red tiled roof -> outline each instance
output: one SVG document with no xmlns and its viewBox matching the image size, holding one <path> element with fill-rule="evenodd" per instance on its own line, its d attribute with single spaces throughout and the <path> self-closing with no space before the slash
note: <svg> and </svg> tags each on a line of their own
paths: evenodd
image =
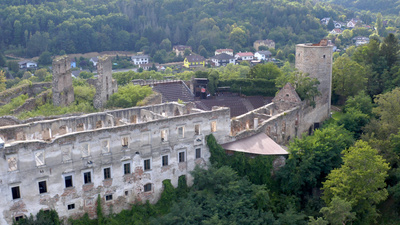
<svg viewBox="0 0 400 225">
<path fill-rule="evenodd" d="M 255 55 L 251 52 L 245 52 L 241 53 L 237 53 L 236 55 L 240 57 L 249 56 L 253 56 Z"/>
<path fill-rule="evenodd" d="M 230 51 L 228 52 L 233 52 L 233 50 L 231 49 L 217 49 L 216 52 L 225 52 Z"/>
</svg>

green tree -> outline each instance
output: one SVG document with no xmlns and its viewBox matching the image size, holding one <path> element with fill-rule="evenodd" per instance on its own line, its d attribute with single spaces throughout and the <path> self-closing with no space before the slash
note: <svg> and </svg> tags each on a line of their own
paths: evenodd
<svg viewBox="0 0 400 225">
<path fill-rule="evenodd" d="M 2 67 L 6 66 L 6 59 L 3 53 L 0 52 L 0 67 Z"/>
<path fill-rule="evenodd" d="M 93 78 L 94 76 L 94 74 L 90 72 L 86 71 L 83 71 L 79 73 L 79 78 L 86 79 Z"/>
<path fill-rule="evenodd" d="M 324 216 L 325 219 L 332 225 L 343 225 L 354 220 L 356 218 L 356 214 L 355 212 L 351 212 L 352 209 L 351 202 L 338 198 L 340 197 L 334 196 L 328 206 L 329 207 L 323 207 L 320 211 Z"/>
<path fill-rule="evenodd" d="M 136 106 L 137 103 L 152 93 L 152 91 L 151 87 L 129 84 L 127 85 L 122 87 L 117 90 L 119 91 L 115 93 L 109 98 L 111 99 L 107 102 L 108 107 L 121 107 L 126 108 Z"/>
<path fill-rule="evenodd" d="M 17 73 L 19 71 L 19 67 L 18 62 L 14 61 L 8 61 L 7 63 L 7 67 L 10 68 L 8 69 L 15 73 Z"/>
<path fill-rule="evenodd" d="M 357 214 L 357 218 L 361 224 L 366 224 L 372 222 L 378 215 L 376 209 L 376 205 L 387 198 L 388 194 L 385 181 L 388 175 L 389 164 L 378 154 L 378 150 L 371 148 L 365 141 L 358 141 L 354 146 L 342 152 L 343 156 L 343 165 L 339 168 L 332 170 L 323 185 L 324 194 L 322 198 L 329 206 L 335 197 L 338 197 L 351 203 L 353 209 Z"/>
<path fill-rule="evenodd" d="M 341 95 L 343 101 L 350 96 L 356 95 L 357 93 L 366 89 L 366 84 L 368 79 L 366 77 L 366 72 L 363 66 L 352 60 L 345 54 L 335 60 L 333 64 L 332 73 L 332 78 L 333 82 L 332 83 L 333 89 L 337 95 Z"/>
<path fill-rule="evenodd" d="M 239 49 L 245 46 L 247 42 L 247 36 L 245 31 L 241 28 L 233 25 L 233 28 L 229 35 L 229 39 L 232 45 L 235 49 Z"/>
<path fill-rule="evenodd" d="M 334 23 L 333 22 L 333 18 L 330 18 L 327 25 L 327 29 L 330 31 L 334 29 L 335 27 Z"/>
<path fill-rule="evenodd" d="M 48 69 L 42 68 L 42 69 L 36 70 L 34 74 L 34 75 L 37 79 L 37 81 L 42 82 L 40 81 L 44 81 L 47 76 L 51 74 L 46 70 Z"/>
<path fill-rule="evenodd" d="M 313 188 L 318 187 L 328 174 L 334 169 L 340 166 L 342 162 L 341 156 L 341 152 L 353 143 L 352 135 L 342 127 L 335 125 L 331 125 L 323 129 L 315 130 L 314 135 L 305 137 L 302 139 L 296 139 L 288 145 L 290 154 L 285 167 L 281 168 L 277 173 L 277 179 L 279 180 L 281 189 L 285 194 L 294 194 L 297 196 L 303 196 L 311 193 Z"/>
<path fill-rule="evenodd" d="M 50 65 L 52 62 L 51 53 L 47 51 L 46 51 L 41 54 L 40 55 L 38 62 L 39 64 L 44 65 Z"/>
<path fill-rule="evenodd" d="M 281 76 L 281 71 L 274 63 L 270 62 L 266 64 L 257 64 L 256 66 L 252 67 L 250 71 L 247 76 L 247 78 L 253 79 L 256 78 L 260 78 L 270 80 L 274 80 L 278 77 Z"/>
<path fill-rule="evenodd" d="M 390 70 L 394 64 L 398 61 L 399 51 L 400 50 L 399 41 L 397 37 L 395 37 L 393 33 L 390 33 L 384 40 L 381 46 L 381 53 L 385 59 L 387 64 L 387 66 L 389 69 Z"/>
<path fill-rule="evenodd" d="M 0 70 L 0 92 L 4 91 L 6 88 L 6 81 L 7 81 L 5 76 L 5 72 L 4 70 Z"/>
</svg>

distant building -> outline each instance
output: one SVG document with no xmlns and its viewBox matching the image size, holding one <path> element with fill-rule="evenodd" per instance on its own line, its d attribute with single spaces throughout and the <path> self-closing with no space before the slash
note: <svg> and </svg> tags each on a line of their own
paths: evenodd
<svg viewBox="0 0 400 225">
<path fill-rule="evenodd" d="M 369 43 L 369 39 L 368 37 L 358 36 L 356 37 L 355 37 L 352 39 L 354 42 L 356 46 L 358 46 L 362 45 L 367 44 Z"/>
<path fill-rule="evenodd" d="M 251 52 L 240 52 L 235 55 L 236 60 L 253 60 L 254 56 L 255 55 Z"/>
<path fill-rule="evenodd" d="M 156 67 L 157 71 L 164 71 L 165 69 L 165 67 L 157 63 L 149 63 L 145 64 L 141 64 L 140 63 L 139 68 L 143 68 L 143 70 L 150 70 L 148 69 L 152 68 L 153 64 Z"/>
<path fill-rule="evenodd" d="M 254 56 L 254 57 L 258 59 L 258 60 L 271 61 L 272 53 L 269 51 L 259 51 L 255 53 Z"/>
<path fill-rule="evenodd" d="M 185 58 L 184 61 L 184 67 L 188 68 L 199 67 L 204 67 L 205 65 L 205 58 L 202 56 L 195 54 L 191 54 Z"/>
<path fill-rule="evenodd" d="M 215 55 L 218 55 L 224 53 L 228 55 L 233 56 L 233 50 L 231 49 L 218 49 L 215 51 Z"/>
<path fill-rule="evenodd" d="M 228 64 L 235 64 L 235 57 L 232 56 L 225 53 L 220 53 L 222 54 L 218 54 L 211 58 L 211 60 L 217 67 L 222 66 L 226 66 Z"/>
<path fill-rule="evenodd" d="M 320 21 L 321 24 L 326 25 L 329 23 L 330 18 L 328 17 L 324 18 L 323 17 Z"/>
<path fill-rule="evenodd" d="M 95 67 L 97 66 L 98 61 L 98 57 L 93 57 L 88 61 L 92 62 Z"/>
<path fill-rule="evenodd" d="M 330 30 L 330 34 L 342 34 L 343 32 L 343 30 L 339 28 L 337 28 L 333 29 L 331 32 Z"/>
<path fill-rule="evenodd" d="M 147 55 L 135 55 L 137 56 L 132 56 L 131 58 L 134 64 L 137 65 L 144 64 L 148 64 L 149 62 L 150 57 Z"/>
<path fill-rule="evenodd" d="M 354 28 L 355 27 L 357 23 L 362 23 L 362 20 L 358 19 L 353 19 L 355 18 L 351 19 L 347 24 L 347 27 L 350 28 Z"/>
<path fill-rule="evenodd" d="M 76 63 L 75 59 L 72 59 L 71 57 L 71 68 L 76 68 Z"/>
<path fill-rule="evenodd" d="M 18 62 L 19 68 L 22 69 L 33 68 L 37 68 L 37 63 L 33 61 L 29 60 L 26 60 Z"/>
<path fill-rule="evenodd" d="M 260 46 L 265 46 L 269 48 L 270 49 L 275 49 L 275 42 L 273 40 L 267 39 L 265 40 L 258 40 L 253 43 L 253 47 L 258 51 Z"/>
<path fill-rule="evenodd" d="M 191 51 L 192 51 L 192 47 L 190 46 L 180 45 L 177 45 L 173 46 L 173 52 L 177 53 L 176 54 L 176 56 L 180 56 L 178 55 L 184 56 L 185 50 L 187 49 Z"/>
</svg>

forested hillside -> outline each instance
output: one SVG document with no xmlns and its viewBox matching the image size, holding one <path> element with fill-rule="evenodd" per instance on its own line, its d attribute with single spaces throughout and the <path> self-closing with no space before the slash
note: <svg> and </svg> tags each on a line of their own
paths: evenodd
<svg viewBox="0 0 400 225">
<path fill-rule="evenodd" d="M 388 13 L 397 15 L 399 11 L 400 3 L 396 0 L 324 0 L 331 3 L 332 3 L 341 5 L 345 7 L 354 9 L 363 10 L 368 10 L 374 12 Z"/>
<path fill-rule="evenodd" d="M 318 20 L 323 17 L 336 17 L 347 12 L 341 9 L 334 9 L 322 3 L 315 4 L 313 1 L 249 0 L 95 0 L 85 1 L 81 0 L 23 1 L 0 0 L 0 48 L 14 54 L 31 57 L 36 56 L 47 50 L 54 54 L 75 53 L 82 53 L 94 51 L 125 50 L 144 51 L 152 56 L 159 50 L 171 50 L 171 45 L 180 44 L 191 45 L 195 53 L 204 49 L 211 55 L 216 48 L 232 48 L 236 51 L 249 49 L 255 40 L 268 38 L 274 40 L 277 44 L 277 48 L 283 49 L 286 55 L 290 52 L 294 52 L 294 44 L 305 42 L 317 42 L 327 34 Z"/>
</svg>

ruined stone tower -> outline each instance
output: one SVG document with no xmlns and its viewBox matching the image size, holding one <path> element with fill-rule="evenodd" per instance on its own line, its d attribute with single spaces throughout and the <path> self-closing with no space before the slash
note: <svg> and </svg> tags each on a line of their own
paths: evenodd
<svg viewBox="0 0 400 225">
<path fill-rule="evenodd" d="M 100 109 L 98 108 L 103 108 L 111 96 L 111 95 L 117 91 L 117 85 L 116 81 L 112 79 L 112 66 L 111 57 L 107 56 L 103 56 L 105 57 L 99 57 L 97 65 L 98 78 L 95 82 L 96 93 L 94 97 L 94 107 Z"/>
<path fill-rule="evenodd" d="M 53 105 L 58 106 L 66 106 L 74 101 L 74 90 L 72 84 L 72 80 L 70 66 L 70 61 L 68 56 L 62 56 L 53 60 L 52 67 L 53 72 L 52 89 L 53 101 Z"/>
<path fill-rule="evenodd" d="M 300 44 L 296 45 L 296 51 L 295 66 L 298 70 L 309 74 L 311 78 L 317 78 L 320 83 L 317 89 L 320 91 L 321 95 L 315 98 L 316 106 L 313 110 L 313 112 L 309 114 L 308 118 L 305 118 L 305 122 L 309 124 L 321 122 L 326 119 L 330 116 L 331 97 L 332 75 L 332 56 L 333 52 L 332 47 L 328 45 L 328 41 L 324 39 L 317 44 Z"/>
</svg>

